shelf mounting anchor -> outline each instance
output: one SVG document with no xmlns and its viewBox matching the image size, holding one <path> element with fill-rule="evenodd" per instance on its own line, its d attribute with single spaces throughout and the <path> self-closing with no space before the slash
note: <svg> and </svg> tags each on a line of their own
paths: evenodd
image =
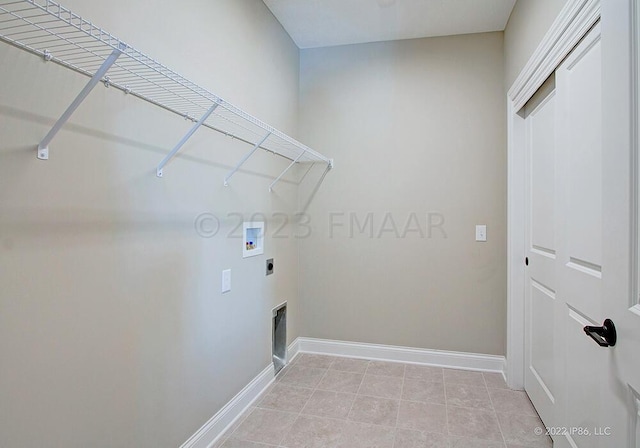
<svg viewBox="0 0 640 448">
<path fill-rule="evenodd" d="M 271 134 L 271 132 L 268 132 L 263 139 L 254 146 L 250 151 L 245 154 L 241 160 L 228 175 L 224 178 L 224 186 L 228 186 L 228 183 L 231 178 L 241 167 L 254 153 L 268 138 Z"/>
<path fill-rule="evenodd" d="M 306 152 L 304 149 L 297 157 L 296 159 L 292 161 L 290 165 L 270 184 L 269 188 L 269 192 L 272 192 L 273 188 L 278 181 L 295 165 Z"/>
<path fill-rule="evenodd" d="M 157 177 L 163 177 L 163 169 L 166 164 L 173 158 L 182 147 L 209 117 L 215 110 L 219 106 L 219 102 L 215 102 L 205 113 L 194 125 L 189 131 L 178 143 L 172 150 L 160 163 L 157 168 L 156 173 Z"/>
<path fill-rule="evenodd" d="M 55 136 L 69 119 L 75 111 L 107 72 L 126 48 L 126 44 L 121 43 L 118 50 L 116 49 L 110 54 L 76 98 L 57 121 L 52 128 L 43 139 L 38 146 L 37 151 L 37 158 L 41 160 L 48 160 L 49 154 L 49 145 Z"/>
</svg>

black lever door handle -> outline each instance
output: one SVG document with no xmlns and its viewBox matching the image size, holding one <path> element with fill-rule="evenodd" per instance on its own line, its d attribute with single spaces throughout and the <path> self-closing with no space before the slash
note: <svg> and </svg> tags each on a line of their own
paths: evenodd
<svg viewBox="0 0 640 448">
<path fill-rule="evenodd" d="M 601 327 L 591 326 L 584 326 L 584 332 L 594 340 L 598 344 L 603 347 L 609 347 L 615 346 L 617 339 L 617 335 L 614 323 L 611 319 L 606 319 Z"/>
</svg>

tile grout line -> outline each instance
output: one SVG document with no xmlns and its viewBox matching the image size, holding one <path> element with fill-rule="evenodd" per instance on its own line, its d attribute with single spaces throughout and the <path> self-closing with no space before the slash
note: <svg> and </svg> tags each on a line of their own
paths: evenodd
<svg viewBox="0 0 640 448">
<path fill-rule="evenodd" d="M 258 408 L 259 405 L 269 393 L 271 393 L 279 381 L 278 376 L 282 373 L 282 380 L 290 371 L 282 372 L 282 369 L 278 374 L 274 375 L 273 381 L 265 390 L 266 393 L 261 393 L 259 397 L 260 399 L 257 403 L 245 411 L 234 425 L 235 427 L 231 433 L 227 434 L 223 434 L 224 440 L 222 444 L 226 443 L 231 437 L 240 427 L 255 410 L 256 409 L 262 409 L 271 410 L 267 408 Z M 294 365 L 298 358 L 297 355 L 295 361 L 288 366 Z M 266 392 L 269 388 L 272 389 Z"/>
<path fill-rule="evenodd" d="M 344 423 L 348 422 L 349 415 L 358 396 L 358 392 L 364 380 L 364 373 L 361 379 L 355 394 L 350 394 L 346 392 L 342 392 L 334 390 L 329 390 L 321 389 L 320 385 L 324 379 L 329 373 L 332 369 L 330 368 L 335 364 L 336 360 L 334 356 L 333 359 L 327 368 L 327 370 L 322 377 L 313 391 L 330 392 L 336 394 L 344 394 L 353 395 L 353 401 L 352 401 L 346 416 L 345 415 L 344 419 L 334 417 L 320 416 L 314 416 L 310 414 L 310 416 L 325 419 L 338 421 L 343 423 L 343 430 L 344 428 Z M 341 432 L 338 438 L 337 438 L 335 446 L 339 444 L 345 432 Z M 303 407 L 300 412 L 300 416 L 302 416 Z M 343 372 L 340 370 L 334 370 L 337 372 Z"/>
<path fill-rule="evenodd" d="M 503 430 L 502 429 L 500 422 L 498 418 L 497 412 L 490 393 L 489 392 L 489 388 L 486 382 L 486 379 L 483 373 L 482 375 L 483 381 L 485 385 L 485 388 L 489 397 L 489 398 L 493 412 L 497 421 L 499 430 L 502 438 L 503 444 L 506 448 L 507 445 Z"/>
<path fill-rule="evenodd" d="M 314 395 L 316 391 L 321 390 L 317 388 L 328 373 L 335 360 L 332 359 L 321 378 L 313 388 L 311 394 L 307 400 L 298 413 L 294 421 L 289 429 L 283 437 L 280 442 L 278 446 L 286 448 L 283 444 L 285 442 L 286 438 L 292 430 L 293 426 L 298 419 L 302 417 L 304 409 Z"/>
<path fill-rule="evenodd" d="M 229 434 L 224 433 L 220 439 L 223 439 L 221 445 L 224 445 L 227 441 L 231 439 L 231 437 L 250 415 L 252 414 L 256 407 L 254 406 L 252 409 L 251 407 L 244 412 L 237 421 L 233 423 L 233 431 L 229 432 Z"/>
<path fill-rule="evenodd" d="M 390 429 L 391 427 L 387 425 L 382 425 L 374 423 L 369 423 L 346 420 L 334 417 L 320 416 L 318 415 L 298 413 L 290 411 L 286 411 L 270 408 L 259 408 L 261 409 L 298 415 L 313 417 L 338 421 L 347 421 L 360 424 L 373 426 L 379 428 Z M 385 399 L 388 400 L 396 400 L 383 397 L 361 394 L 360 389 L 364 379 L 364 373 L 363 377 L 356 393 L 334 391 L 322 389 L 318 387 L 314 388 L 288 384 L 283 384 L 282 387 L 288 387 L 315 391 L 316 390 L 341 394 L 354 395 L 354 397 L 360 396 L 364 397 Z M 400 401 L 404 401 L 424 404 L 426 403 L 439 404 L 441 403 L 408 400 L 398 400 Z M 388 378 L 400 378 L 396 376 L 380 375 L 369 374 L 375 376 L 382 376 Z M 338 370 L 333 369 L 335 371 L 345 373 L 351 373 L 358 374 L 360 373 Z M 323 368 L 315 367 L 316 369 L 331 370 L 331 368 L 327 369 Z M 433 381 L 435 383 L 439 382 Z"/>
<path fill-rule="evenodd" d="M 285 440 L 291 429 L 299 417 L 302 411 L 310 399 L 313 394 L 313 388 L 311 394 L 305 403 L 301 408 L 301 410 L 297 413 L 295 418 L 293 422 L 286 432 L 282 437 L 277 445 L 278 447 L 282 447 Z M 300 353 L 302 354 L 298 354 L 290 365 L 290 367 L 296 366 L 304 354 Z M 283 379 L 291 372 L 289 370 L 282 379 Z"/>
<path fill-rule="evenodd" d="M 364 378 L 368 369 L 370 362 L 371 361 L 368 361 L 367 366 L 361 380 L 355 393 L 355 397 L 354 399 L 347 415 L 346 421 L 350 421 L 349 417 L 352 411 L 358 396 L 361 388 L 364 381 Z"/>
<path fill-rule="evenodd" d="M 300 359 L 302 354 L 298 354 L 300 355 L 297 355 L 295 360 L 290 364 L 289 363 L 289 367 L 293 367 Z M 279 447 L 283 447 L 282 443 L 287 435 L 291 428 L 290 427 L 286 434 L 284 434 L 282 438 L 280 440 L 277 445 Z M 293 427 L 293 425 L 297 419 L 300 413 L 298 412 L 292 424 Z M 290 370 L 289 370 L 282 379 L 283 379 L 289 374 Z M 308 398 L 306 403 L 305 401 L 305 405 L 302 406 L 303 409 L 304 407 L 308 401 Z"/>
<path fill-rule="evenodd" d="M 345 418 L 342 420 L 345 424 L 351 421 L 348 416 L 351 415 L 351 411 L 353 410 L 353 406 L 355 405 L 358 398 L 358 391 L 359 393 L 361 388 L 364 381 L 364 377 L 367 373 L 369 366 L 370 361 L 367 361 L 367 366 L 364 370 L 364 372 L 356 390 L 355 394 L 353 394 L 353 400 Z M 340 442 L 344 434 L 344 430 L 338 438 L 338 440 L 336 443 L 336 447 Z M 347 372 L 350 373 L 355 373 L 353 372 Z M 338 393 L 340 392 L 335 392 Z"/>
<path fill-rule="evenodd" d="M 403 366 L 403 372 L 401 390 L 400 396 L 398 402 L 398 410 L 396 414 L 396 422 L 395 427 L 397 431 L 398 427 L 398 422 L 403 393 L 404 392 L 404 388 L 406 373 L 406 366 L 407 365 Z"/>
<path fill-rule="evenodd" d="M 403 367 L 403 372 L 401 390 L 399 399 L 398 404 L 398 409 L 396 415 L 396 419 L 394 432 L 393 437 L 393 447 L 395 448 L 396 443 L 396 439 L 399 427 L 398 429 L 400 409 L 404 392 L 404 390 L 406 375 L 406 364 L 404 364 Z"/>
<path fill-rule="evenodd" d="M 449 428 L 448 413 L 449 407 L 446 390 L 445 373 L 445 369 L 442 369 L 442 378 L 444 395 L 445 403 L 445 414 L 446 430 L 449 446 L 451 443 L 451 434 Z"/>
<path fill-rule="evenodd" d="M 354 395 L 354 398 L 352 402 L 349 410 L 344 420 L 344 422 L 350 422 L 349 417 L 357 399 L 358 395 L 358 393 L 361 387 L 364 380 L 364 376 L 366 375 L 366 371 L 368 368 L 370 361 L 367 362 L 367 367 L 365 368 L 365 372 L 363 373 L 362 378 Z M 336 443 L 337 446 L 340 442 L 344 434 L 344 432 L 342 432 Z"/>
<path fill-rule="evenodd" d="M 541 424 L 543 423 L 537 412 L 537 409 L 533 405 L 525 391 L 517 390 L 506 389 L 497 387 L 487 387 L 489 391 L 498 391 L 502 392 L 504 391 L 512 393 L 525 393 L 530 404 L 535 413 L 535 416 L 529 413 L 521 412 L 518 410 L 510 410 L 508 414 L 512 414 L 524 417 L 536 417 L 540 420 Z M 496 414 L 507 414 L 504 412 L 498 413 L 496 409 Z M 528 448 L 530 447 L 525 447 Z"/>
</svg>

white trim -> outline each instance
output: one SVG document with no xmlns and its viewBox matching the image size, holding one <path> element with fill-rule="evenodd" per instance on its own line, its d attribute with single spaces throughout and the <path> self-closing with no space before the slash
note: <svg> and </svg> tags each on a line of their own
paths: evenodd
<svg viewBox="0 0 640 448">
<path fill-rule="evenodd" d="M 292 342 L 289 346 L 287 352 L 287 363 L 288 363 L 292 362 L 299 353 L 300 351 L 300 343 L 299 345 L 300 338 L 298 338 Z"/>
<path fill-rule="evenodd" d="M 517 389 L 524 389 L 524 342 L 525 338 L 524 325 L 524 318 L 525 272 L 524 268 L 525 250 L 525 160 L 524 151 L 516 151 L 515 147 L 523 147 L 515 143 L 514 130 L 517 124 L 523 129 L 522 119 L 514 108 L 513 103 L 508 103 L 508 189 L 507 206 L 508 210 L 507 271 L 507 346 L 506 355 L 507 363 L 505 371 L 509 387 Z M 525 140 L 520 132 L 521 140 L 520 144 Z"/>
<path fill-rule="evenodd" d="M 502 376 L 505 381 L 505 384 L 507 381 L 506 371 L 507 369 L 507 362 L 506 358 L 504 358 L 503 363 L 502 370 L 501 372 Z"/>
<path fill-rule="evenodd" d="M 494 372 L 503 372 L 506 359 L 502 356 L 446 351 L 404 347 L 330 340 L 307 338 L 298 338 L 299 351 L 305 353 L 323 354 L 337 356 L 368 359 L 395 362 L 412 363 L 460 369 Z"/>
<path fill-rule="evenodd" d="M 259 374 L 230 401 L 207 422 L 192 436 L 182 444 L 180 448 L 210 448 L 229 427 L 234 424 L 239 417 L 247 410 L 260 395 L 274 380 L 274 366 L 271 364 Z"/>
<path fill-rule="evenodd" d="M 275 372 L 273 362 L 260 373 L 192 436 L 187 441 L 182 444 L 180 448 L 211 448 L 220 438 L 275 380 Z M 289 346 L 287 350 L 288 363 L 294 360 L 299 352 L 299 339 L 295 339 Z"/>
<path fill-rule="evenodd" d="M 550 75 L 554 72 L 556 68 L 600 17 L 600 0 L 569 0 L 561 11 L 549 30 L 508 92 L 508 97 L 514 104 L 516 111 L 520 110 Z"/>
<path fill-rule="evenodd" d="M 640 305 L 640 237 L 637 230 L 640 223 L 640 192 L 638 189 L 640 185 L 640 86 L 638 80 L 640 76 L 640 2 L 636 1 L 631 1 L 632 15 L 631 28 L 632 34 L 631 45 L 632 77 L 631 87 L 632 117 L 632 212 L 632 224 L 631 228 L 636 230 L 632 232 L 632 243 L 633 247 L 631 264 L 632 274 L 632 307 L 637 309 Z"/>
<path fill-rule="evenodd" d="M 524 385 L 524 294 L 525 282 L 524 259 L 525 223 L 524 219 L 525 163 L 522 146 L 522 138 L 519 132 L 520 118 L 517 113 L 526 103 L 590 29 L 600 19 L 600 0 L 568 0 L 564 7 L 507 94 L 508 154 L 508 237 L 507 356 L 506 375 L 510 388 L 521 389 Z"/>
<path fill-rule="evenodd" d="M 277 311 L 279 311 L 279 310 L 287 305 L 287 301 L 285 301 L 281 303 L 273 308 L 272 309 L 272 318 L 275 318 L 277 315 Z"/>
</svg>

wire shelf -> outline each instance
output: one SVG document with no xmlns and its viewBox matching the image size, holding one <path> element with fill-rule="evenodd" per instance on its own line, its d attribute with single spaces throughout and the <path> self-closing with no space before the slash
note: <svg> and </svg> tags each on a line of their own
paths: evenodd
<svg viewBox="0 0 640 448">
<path fill-rule="evenodd" d="M 35 54 L 92 78 L 96 76 L 100 69 L 114 52 L 119 54 L 100 81 L 181 116 L 214 130 L 259 148 L 298 162 L 324 162 L 331 168 L 332 160 L 263 122 L 177 73 L 76 14 L 51 0 L 0 0 L 0 40 Z"/>
</svg>

